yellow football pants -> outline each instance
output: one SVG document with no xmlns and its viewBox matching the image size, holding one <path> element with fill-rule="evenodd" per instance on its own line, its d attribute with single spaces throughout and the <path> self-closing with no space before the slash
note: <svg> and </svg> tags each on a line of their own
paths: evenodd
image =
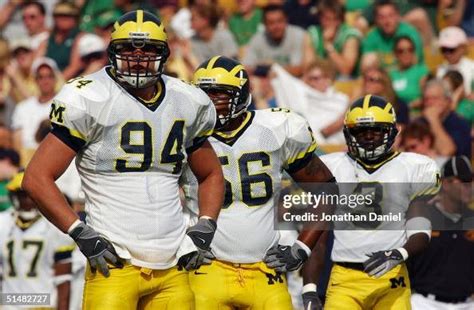
<svg viewBox="0 0 474 310">
<path fill-rule="evenodd" d="M 189 285 L 188 272 L 184 270 L 178 271 L 176 266 L 165 270 L 153 270 L 146 268 L 142 268 L 128 264 L 121 269 L 109 266 L 110 270 L 110 278 L 105 278 L 100 272 L 92 273 L 88 265 L 85 277 L 85 283 L 83 303 L 83 309 L 112 310 L 118 309 L 123 310 L 141 309 L 146 310 L 157 309 L 155 310 L 194 309 L 194 297 Z"/>
<path fill-rule="evenodd" d="M 327 291 L 326 296 L 325 310 L 341 310 L 339 309 L 362 310 L 407 310 L 411 309 L 410 300 L 410 285 L 408 273 L 405 264 L 397 266 L 378 279 L 369 276 L 365 272 L 353 269 L 347 268 L 334 264 L 332 269 Z"/>
<path fill-rule="evenodd" d="M 189 272 L 190 281 L 191 287 L 195 295 L 197 310 L 212 310 L 217 309 L 222 310 L 240 308 L 256 310 L 264 309 L 267 310 L 283 310 L 292 309 L 291 297 L 288 292 L 285 275 L 276 274 L 274 270 L 269 268 L 262 262 L 250 264 L 235 264 L 214 260 L 211 265 L 203 265 L 197 271 Z"/>
</svg>

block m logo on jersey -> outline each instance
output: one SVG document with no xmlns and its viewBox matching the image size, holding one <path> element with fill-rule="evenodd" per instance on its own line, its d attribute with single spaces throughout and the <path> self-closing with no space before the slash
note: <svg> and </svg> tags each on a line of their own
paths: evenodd
<svg viewBox="0 0 474 310">
<path fill-rule="evenodd" d="M 404 287 L 406 287 L 405 280 L 406 279 L 402 276 L 397 279 L 398 278 L 391 278 L 390 280 L 391 284 L 391 288 Z"/>
<path fill-rule="evenodd" d="M 55 123 L 59 123 L 62 124 L 63 122 L 63 113 L 65 110 L 65 109 L 64 105 L 61 105 L 53 102 L 51 105 L 51 109 L 49 117 L 51 122 Z"/>
<path fill-rule="evenodd" d="M 265 274 L 268 279 L 268 284 L 271 285 L 272 285 L 279 282 L 280 283 L 284 283 L 284 281 L 281 274 L 277 272 L 275 275 L 270 273 L 265 273 Z"/>
</svg>

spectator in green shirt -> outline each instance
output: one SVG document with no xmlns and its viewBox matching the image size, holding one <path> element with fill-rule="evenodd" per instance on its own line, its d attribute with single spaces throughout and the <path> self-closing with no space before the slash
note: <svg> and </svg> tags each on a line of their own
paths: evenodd
<svg viewBox="0 0 474 310">
<path fill-rule="evenodd" d="M 411 107 L 417 103 L 421 97 L 421 90 L 422 86 L 426 80 L 429 71 L 425 64 L 418 64 L 415 53 L 415 45 L 411 38 L 407 36 L 402 36 L 397 38 L 395 43 L 394 52 L 397 62 L 398 67 L 389 72 L 393 87 L 398 97 L 407 103 Z"/>
<path fill-rule="evenodd" d="M 258 30 L 261 26 L 263 29 L 262 22 L 262 9 L 255 7 L 255 0 L 237 0 L 238 11 L 231 16 L 228 22 L 229 29 L 232 33 L 239 47 L 247 45 L 251 38 Z"/>
<path fill-rule="evenodd" d="M 424 63 L 422 41 L 420 35 L 414 27 L 406 23 L 401 21 L 399 10 L 393 0 L 377 0 L 374 5 L 375 21 L 376 27 L 368 33 L 363 43 L 363 59 L 374 53 L 378 55 L 381 65 L 388 70 L 393 69 L 396 65 L 396 60 L 393 51 L 396 39 L 401 36 L 407 36 L 411 38 L 415 45 L 415 51 L 418 63 Z"/>
<path fill-rule="evenodd" d="M 345 11 L 344 7 L 340 2 L 332 0 L 321 0 L 318 6 L 318 9 L 321 26 L 310 26 L 308 29 L 311 39 L 312 45 L 316 55 L 321 58 L 331 60 L 334 64 L 340 76 L 350 77 L 356 75 L 358 62 L 360 54 L 360 48 L 362 35 L 358 30 L 344 23 L 345 15 Z"/>
</svg>

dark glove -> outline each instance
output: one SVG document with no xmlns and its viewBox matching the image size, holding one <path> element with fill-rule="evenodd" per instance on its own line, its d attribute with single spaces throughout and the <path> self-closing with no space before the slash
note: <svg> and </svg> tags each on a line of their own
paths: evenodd
<svg viewBox="0 0 474 310">
<path fill-rule="evenodd" d="M 106 278 L 110 275 L 107 263 L 108 262 L 119 268 L 123 268 L 123 263 L 108 240 L 102 237 L 92 228 L 84 223 L 80 222 L 69 234 L 76 243 L 81 251 L 88 260 L 91 267 L 92 272 L 95 272 L 97 268 Z"/>
<path fill-rule="evenodd" d="M 274 268 L 278 272 L 283 273 L 299 269 L 308 258 L 308 256 L 306 252 L 301 245 L 296 242 L 291 247 L 286 245 L 278 245 L 274 246 L 268 250 L 264 258 L 264 261 L 269 268 Z"/>
<path fill-rule="evenodd" d="M 217 226 L 216 222 L 212 219 L 204 218 L 200 218 L 196 224 L 188 229 L 187 235 L 192 241 L 197 248 L 197 250 L 184 255 L 180 257 L 178 261 L 178 265 L 186 270 L 197 269 L 204 264 L 210 264 L 215 257 L 211 252 L 210 245 L 214 236 Z"/>
<path fill-rule="evenodd" d="M 323 309 L 322 304 L 317 292 L 307 292 L 302 294 L 303 302 L 304 306 L 304 310 L 321 310 Z"/>
<path fill-rule="evenodd" d="M 407 258 L 402 255 L 401 251 L 407 251 L 401 248 L 402 249 L 394 249 L 386 251 L 379 251 L 366 256 L 370 257 L 363 263 L 364 267 L 364 272 L 368 273 L 371 276 L 378 278 L 382 276 L 395 267 L 403 262 Z M 408 256 L 407 252 L 405 256 Z"/>
</svg>

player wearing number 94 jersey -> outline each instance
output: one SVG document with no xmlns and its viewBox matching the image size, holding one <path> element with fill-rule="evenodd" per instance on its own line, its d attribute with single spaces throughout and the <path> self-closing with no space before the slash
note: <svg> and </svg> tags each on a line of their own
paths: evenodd
<svg viewBox="0 0 474 310">
<path fill-rule="evenodd" d="M 368 95 L 355 101 L 351 106 L 345 117 L 344 133 L 349 151 L 345 153 L 334 153 L 321 156 L 321 160 L 329 167 L 340 183 L 359 183 L 354 192 L 360 193 L 375 193 L 371 204 L 357 206 L 351 211 L 355 214 L 369 215 L 370 214 L 386 215 L 390 213 L 402 217 L 391 221 L 371 221 L 335 222 L 334 243 L 331 256 L 334 263 L 326 296 L 325 309 L 410 309 L 410 285 L 406 267 L 404 261 L 409 257 L 423 250 L 428 243 L 431 235 L 431 225 L 428 219 L 423 216 L 423 208 L 427 206 L 423 199 L 427 199 L 438 191 L 439 181 L 439 174 L 436 162 L 425 156 L 407 152 L 401 153 L 393 151 L 392 147 L 398 132 L 395 123 L 395 113 L 392 104 L 381 97 Z M 311 302 L 310 288 L 315 289 L 318 276 L 316 272 L 318 255 L 313 255 L 304 268 L 305 284 L 303 298 L 306 305 Z M 346 194 L 352 194 L 353 186 Z"/>
<path fill-rule="evenodd" d="M 216 118 L 215 108 L 204 92 L 198 88 L 162 74 L 162 68 L 169 54 L 166 32 L 158 17 L 138 9 L 125 14 L 114 24 L 108 51 L 111 64 L 96 73 L 69 81 L 54 99 L 50 116 L 53 129 L 40 146 L 26 172 L 23 186 L 38 203 L 42 212 L 61 230 L 69 233 L 89 262 L 84 291 L 84 309 L 193 309 L 194 301 L 186 270 L 178 270 L 177 259 L 183 259 L 189 265 L 197 267 L 201 261 L 200 252 L 209 248 L 215 229 L 215 222 L 224 197 L 224 181 L 218 158 L 206 139 L 212 132 Z M 54 183 L 75 156 L 86 199 L 87 225 L 80 222 L 61 196 Z M 186 161 L 199 178 L 200 204 L 200 221 L 187 231 L 179 198 L 178 178 Z"/>
<path fill-rule="evenodd" d="M 209 140 L 219 157 L 226 181 L 226 195 L 224 204 L 218 219 L 218 227 L 212 245 L 212 253 L 216 258 L 208 265 L 203 265 L 196 271 L 190 274 L 191 285 L 196 297 L 196 309 L 231 309 L 235 307 L 258 309 L 292 309 L 291 300 L 287 289 L 285 276 L 280 271 L 297 269 L 307 257 L 315 241 L 304 232 L 293 246 L 278 247 L 279 233 L 274 227 L 274 213 L 278 199 L 283 170 L 287 171 L 296 181 L 309 182 L 323 182 L 332 180 L 332 175 L 313 153 L 317 145 L 305 119 L 287 110 L 276 109 L 268 110 L 246 111 L 251 101 L 248 76 L 246 71 L 240 63 L 227 57 L 215 56 L 200 65 L 194 75 L 194 83 L 204 90 L 215 104 L 219 120 L 214 133 Z M 196 180 L 191 173 L 185 173 L 183 182 L 188 204 L 192 213 L 196 213 L 195 203 L 198 196 L 195 190 Z M 264 261 L 266 253 L 271 248 L 274 253 L 279 253 L 281 260 L 267 266 Z"/>
</svg>

